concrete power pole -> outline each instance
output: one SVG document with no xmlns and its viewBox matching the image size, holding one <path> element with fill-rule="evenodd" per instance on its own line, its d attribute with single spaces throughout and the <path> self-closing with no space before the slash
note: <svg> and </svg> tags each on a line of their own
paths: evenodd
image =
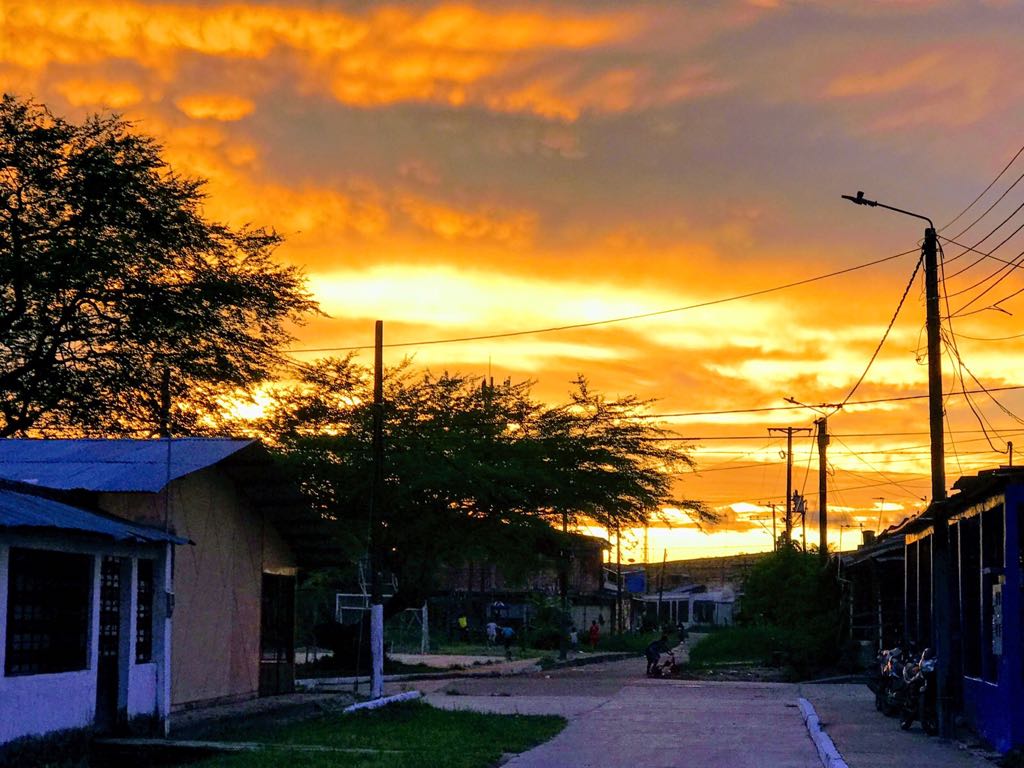
<svg viewBox="0 0 1024 768">
<path fill-rule="evenodd" d="M 375 325 L 375 350 L 372 440 L 372 481 L 370 499 L 370 509 L 371 525 L 370 529 L 371 585 L 370 633 L 372 662 L 371 698 L 376 699 L 383 695 L 383 601 L 381 575 L 383 565 L 382 550 L 383 494 L 384 482 L 383 459 L 383 390 L 382 386 L 383 322 L 378 320 Z"/>
<path fill-rule="evenodd" d="M 793 499 L 792 484 L 792 470 L 793 466 L 792 447 L 793 433 L 798 432 L 811 433 L 811 428 L 781 427 L 768 429 L 769 433 L 778 432 L 787 434 L 787 480 L 785 526 L 785 538 L 786 546 L 790 546 L 792 538 Z"/>
<path fill-rule="evenodd" d="M 827 503 L 827 447 L 830 442 L 827 430 L 827 418 L 823 416 L 815 422 L 817 426 L 817 441 L 819 460 L 819 556 L 823 562 L 827 562 L 828 558 L 827 531 L 828 522 Z"/>
</svg>

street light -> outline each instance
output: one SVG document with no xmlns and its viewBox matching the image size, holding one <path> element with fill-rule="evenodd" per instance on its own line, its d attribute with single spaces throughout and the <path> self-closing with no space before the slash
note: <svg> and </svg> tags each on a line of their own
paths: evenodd
<svg viewBox="0 0 1024 768">
<path fill-rule="evenodd" d="M 933 532 L 932 541 L 932 591 L 934 602 L 934 637 L 937 654 L 938 712 L 941 737 L 949 738 L 953 735 L 952 700 L 950 683 L 951 657 L 954 651 L 951 635 L 952 602 L 951 597 L 948 527 L 948 513 L 945 507 L 946 491 L 944 463 L 942 387 L 937 249 L 937 236 L 932 220 L 926 216 L 865 198 L 861 190 L 855 196 L 841 195 L 846 199 L 858 205 L 882 208 L 925 221 L 929 224 L 924 233 L 923 254 L 925 277 L 927 338 L 928 342 L 929 414 L 930 430 Z"/>
</svg>

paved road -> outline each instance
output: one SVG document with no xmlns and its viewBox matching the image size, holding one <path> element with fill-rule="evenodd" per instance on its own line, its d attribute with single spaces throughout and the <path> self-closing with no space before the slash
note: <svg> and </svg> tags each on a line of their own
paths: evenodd
<svg viewBox="0 0 1024 768">
<path fill-rule="evenodd" d="M 510 678 L 436 682 L 424 691 L 430 704 L 445 708 L 523 714 L 561 714 L 571 721 L 557 738 L 509 761 L 506 768 L 656 768 L 710 766 L 749 768 L 820 768 L 819 760 L 796 707 L 799 687 L 785 684 L 714 683 L 645 679 L 642 658 L 622 661 Z"/>
<path fill-rule="evenodd" d="M 795 702 L 803 695 L 815 705 L 824 727 L 851 768 L 887 768 L 893 766 L 941 768 L 992 768 L 992 763 L 955 746 L 916 732 L 901 732 L 895 720 L 885 718 L 874 711 L 872 696 L 864 685 L 825 686 L 766 683 L 649 680 L 643 676 L 643 659 L 623 661 L 504 678 L 425 681 L 417 685 L 432 705 L 445 708 L 519 714 L 560 714 L 568 718 L 569 726 L 553 740 L 508 761 L 507 768 L 667 768 L 674 766 L 689 768 L 822 768 Z"/>
</svg>

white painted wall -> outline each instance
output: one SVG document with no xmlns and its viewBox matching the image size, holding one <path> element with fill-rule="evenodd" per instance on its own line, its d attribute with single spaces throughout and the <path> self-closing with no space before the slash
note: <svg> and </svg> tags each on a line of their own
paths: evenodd
<svg viewBox="0 0 1024 768">
<path fill-rule="evenodd" d="M 25 736 L 36 736 L 64 729 L 90 727 L 95 717 L 98 654 L 100 554 L 108 554 L 132 558 L 130 586 L 122 630 L 129 630 L 128 638 L 123 637 L 122 652 L 128 651 L 126 679 L 121 682 L 128 716 L 156 714 L 165 719 L 169 711 L 169 675 L 163 671 L 168 666 L 171 622 L 163 609 L 164 595 L 170 575 L 169 558 L 170 544 L 150 547 L 79 542 L 74 539 L 2 534 L 0 538 L 0 744 Z M 5 676 L 4 671 L 9 569 L 9 550 L 13 546 L 86 554 L 95 556 L 92 577 L 88 657 L 86 670 L 52 674 Z M 136 558 L 141 555 L 157 558 L 154 575 L 157 609 L 154 613 L 154 653 L 152 663 L 135 664 L 135 602 Z"/>
<path fill-rule="evenodd" d="M 95 667 L 83 671 L 41 675 L 31 675 L 0 678 L 0 744 L 25 736 L 40 735 L 59 730 L 88 727 L 94 720 L 96 697 L 96 676 Z"/>
<path fill-rule="evenodd" d="M 160 704 L 157 687 L 157 663 L 135 664 L 129 665 L 129 678 L 127 692 L 127 713 L 129 718 L 140 716 L 150 716 L 160 713 Z"/>
</svg>

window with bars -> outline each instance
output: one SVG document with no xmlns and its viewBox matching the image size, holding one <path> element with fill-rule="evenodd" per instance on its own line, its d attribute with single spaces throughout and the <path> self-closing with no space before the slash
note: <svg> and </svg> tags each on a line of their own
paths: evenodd
<svg viewBox="0 0 1024 768">
<path fill-rule="evenodd" d="M 42 674 L 87 669 L 91 587 L 93 578 L 93 560 L 92 556 L 31 549 L 11 548 L 9 564 L 6 652 L 4 670 L 7 676 Z"/>
<path fill-rule="evenodd" d="M 136 646 L 135 659 L 136 663 L 149 663 L 152 659 L 153 641 L 154 561 L 140 558 L 137 562 L 136 626 Z"/>
</svg>

